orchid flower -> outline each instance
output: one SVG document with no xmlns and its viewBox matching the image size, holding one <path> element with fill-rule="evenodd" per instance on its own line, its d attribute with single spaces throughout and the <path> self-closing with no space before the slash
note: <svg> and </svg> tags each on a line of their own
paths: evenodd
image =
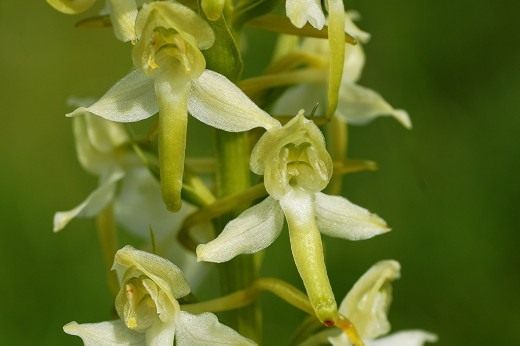
<svg viewBox="0 0 520 346">
<path fill-rule="evenodd" d="M 400 277 L 400 266 L 398 262 L 391 260 L 385 260 L 375 264 L 358 280 L 342 301 L 339 310 L 343 315 L 348 316 L 351 322 L 355 324 L 358 332 L 367 346 L 421 346 L 428 342 L 435 342 L 438 338 L 430 333 L 419 330 L 411 330 L 399 332 L 385 337 L 380 337 L 389 333 L 390 329 L 390 324 L 387 317 L 387 312 L 391 302 L 391 283 Z M 352 346 L 345 335 L 336 329 L 329 329 L 312 336 L 300 345 L 307 346 L 322 345 L 328 342 L 334 346 Z"/>
<path fill-rule="evenodd" d="M 381 218 L 339 196 L 330 196 L 319 192 L 327 186 L 332 174 L 332 160 L 326 150 L 323 136 L 315 124 L 304 117 L 302 111 L 284 126 L 270 129 L 261 138 L 255 146 L 251 155 L 250 167 L 253 172 L 264 176 L 264 184 L 270 196 L 258 204 L 246 210 L 226 225 L 221 234 L 211 242 L 197 247 L 197 258 L 202 261 L 217 262 L 225 262 L 240 254 L 250 254 L 268 247 L 279 235 L 283 227 L 284 218 L 287 220 L 293 257 L 312 304 L 319 319 L 326 324 L 333 323 L 337 313 L 336 306 L 326 271 L 320 234 L 352 240 L 366 239 L 388 231 L 386 224 Z"/>
<path fill-rule="evenodd" d="M 107 0 L 106 3 L 108 12 L 110 16 L 116 38 L 122 41 L 126 42 L 135 40 L 135 22 L 138 11 L 138 5 L 144 1 L 142 0 Z M 96 0 L 47 0 L 47 3 L 59 11 L 66 14 L 78 14 L 86 11 L 96 3 Z"/>
<path fill-rule="evenodd" d="M 125 246 L 116 253 L 113 268 L 116 272 L 121 287 L 115 301 L 116 310 L 121 320 L 96 323 L 79 324 L 73 321 L 62 327 L 66 333 L 79 336 L 87 346 L 102 345 L 134 345 L 173 346 L 174 339 L 177 346 L 215 345 L 255 345 L 252 341 L 240 335 L 232 329 L 218 322 L 217 317 L 211 313 L 204 313 L 196 315 L 183 311 L 177 300 L 190 293 L 190 289 L 180 269 L 172 263 L 156 255 L 137 250 L 130 246 Z"/>
<path fill-rule="evenodd" d="M 158 240 L 166 239 L 171 232 L 180 229 L 183 218 L 196 209 L 186 202 L 179 213 L 173 214 L 167 211 L 160 197 L 160 187 L 158 182 L 134 152 L 128 148 L 130 140 L 122 124 L 115 123 L 86 113 L 73 118 L 73 125 L 77 155 L 80 162 L 85 170 L 99 177 L 99 186 L 80 204 L 71 210 L 57 212 L 54 217 L 54 231 L 57 232 L 65 228 L 69 222 L 78 217 L 90 218 L 95 216 L 112 203 L 116 222 L 125 229 L 143 239 L 149 239 L 148 229 L 152 228 Z M 166 250 L 166 254 L 182 267 L 190 279 L 194 281 L 201 277 L 200 267 L 196 265 L 195 257 L 185 250 L 178 243 L 174 242 Z"/>
<path fill-rule="evenodd" d="M 394 108 L 378 93 L 370 89 L 357 84 L 365 63 L 365 55 L 361 44 L 345 46 L 345 55 L 342 78 L 339 90 L 338 106 L 335 114 L 341 119 L 351 124 L 358 125 L 365 124 L 380 116 L 392 116 L 406 128 L 411 128 L 412 124 L 406 111 Z M 325 76 L 322 82 L 302 84 L 290 88 L 278 99 L 273 108 L 273 114 L 292 114 L 301 107 L 310 109 L 318 103 L 322 105 L 325 98 L 323 88 L 327 74 L 324 70 L 323 76 Z M 299 50 L 304 54 L 313 56 L 316 60 L 325 62 L 321 65 L 325 70 L 329 61 L 329 47 L 325 41 L 306 37 L 303 41 Z M 357 27 L 353 20 L 359 16 L 356 12 L 347 12 L 345 24 L 345 30 L 360 42 L 365 43 L 369 40 L 370 35 Z M 307 102 L 302 104 L 302 100 Z"/>
<path fill-rule="evenodd" d="M 73 116 L 86 111 L 109 120 L 120 122 L 134 122 L 148 118 L 159 111 L 159 154 L 162 195 L 167 208 L 172 211 L 178 211 L 181 205 L 180 195 L 183 175 L 187 125 L 187 112 L 208 125 L 231 132 L 246 131 L 256 127 L 268 128 L 276 125 L 276 120 L 261 110 L 231 82 L 225 77 L 215 72 L 205 69 L 205 59 L 200 50 L 212 47 L 215 38 L 211 27 L 197 14 L 187 7 L 175 2 L 161 1 L 143 5 L 136 19 L 137 41 L 133 50 L 133 61 L 136 68 L 116 84 L 99 100 L 87 108 L 79 108 L 68 115 Z"/>
</svg>

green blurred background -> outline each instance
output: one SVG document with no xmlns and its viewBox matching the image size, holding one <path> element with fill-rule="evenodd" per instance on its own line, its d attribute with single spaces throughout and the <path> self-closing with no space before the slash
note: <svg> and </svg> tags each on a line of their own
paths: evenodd
<svg viewBox="0 0 520 346">
<path fill-rule="evenodd" d="M 379 120 L 369 126 L 351 128 L 350 156 L 378 161 L 380 171 L 346 176 L 345 194 L 349 199 L 382 215 L 393 228 L 392 233 L 367 242 L 354 243 L 326 238 L 328 264 L 337 298 L 341 299 L 359 275 L 379 259 L 394 258 L 402 262 L 402 278 L 394 286 L 394 302 L 390 313 L 393 329 L 422 328 L 439 333 L 439 345 L 520 345 L 519 298 L 520 230 L 513 216 L 520 203 L 520 184 L 516 181 L 520 167 L 520 53 L 518 19 L 519 4 L 515 1 L 474 0 L 442 1 L 418 0 L 350 1 L 346 5 L 364 15 L 360 26 L 372 34 L 372 40 L 366 47 L 368 62 L 361 83 L 379 91 L 395 105 L 409 110 L 414 124 L 414 131 L 407 131 L 391 120 Z M 111 300 L 104 281 L 103 267 L 92 220 L 75 221 L 62 234 L 52 234 L 51 226 L 53 212 L 75 206 L 97 183 L 81 169 L 75 158 L 70 119 L 65 118 L 67 96 L 99 95 L 130 69 L 129 47 L 113 39 L 110 30 L 74 30 L 75 18 L 62 15 L 49 8 L 43 1 L 0 1 L 0 96 L 2 115 L 0 142 L 1 239 L 0 244 L 0 345 L 56 345 L 79 344 L 79 339 L 64 335 L 60 327 L 68 321 L 90 322 L 110 319 Z M 267 345 L 284 345 L 303 315 L 272 297 L 263 298 Z M 302 287 L 291 259 L 286 233 L 267 251 L 264 274 L 282 278 Z M 250 66 L 249 73 L 261 71 L 274 36 L 251 31 L 247 59 L 256 59 Z M 210 146 L 207 137 L 190 137 L 194 146 Z"/>
</svg>

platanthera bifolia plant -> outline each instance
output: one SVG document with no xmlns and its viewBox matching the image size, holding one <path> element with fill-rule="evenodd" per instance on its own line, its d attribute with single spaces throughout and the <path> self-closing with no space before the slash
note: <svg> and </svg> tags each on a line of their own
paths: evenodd
<svg viewBox="0 0 520 346">
<path fill-rule="evenodd" d="M 390 231 L 384 219 L 341 196 L 343 174 L 377 169 L 375 162 L 347 158 L 347 125 L 365 125 L 379 117 L 391 116 L 409 130 L 412 126 L 408 113 L 392 107 L 379 93 L 358 84 L 365 60 L 363 46 L 371 37 L 354 23 L 360 15 L 344 8 L 343 0 L 168 0 L 162 1 L 108 0 L 101 11 L 79 21 L 78 27 L 112 27 L 115 38 L 131 46 L 132 69 L 98 99 L 70 97 L 68 102 L 77 108 L 67 115 L 72 120 L 78 158 L 85 170 L 99 177 L 99 186 L 76 208 L 55 213 L 54 232 L 62 231 L 75 217 L 95 217 L 101 247 L 106 259 L 108 284 L 114 296 L 116 316 L 110 321 L 94 323 L 70 322 L 63 327 L 66 333 L 79 336 L 86 345 L 249 345 L 262 343 L 262 306 L 257 298 L 264 292 L 274 294 L 291 306 L 309 315 L 295 331 L 291 344 L 322 345 L 418 346 L 437 340 L 435 335 L 419 330 L 404 331 L 387 336 L 391 329 L 387 314 L 391 300 L 391 283 L 400 277 L 400 264 L 393 260 L 378 261 L 355 283 L 338 306 L 330 284 L 335 276 L 327 273 L 322 235 L 337 238 L 336 242 L 366 240 Z M 291 253 L 278 260 L 293 260 L 302 282 L 300 289 L 279 278 L 260 276 L 264 252 L 282 233 L 288 231 Z M 254 44 L 243 31 L 247 26 L 275 33 L 278 39 L 263 74 L 244 79 L 241 74 L 249 62 L 242 57 L 245 50 Z M 94 10 L 96 0 L 46 0 L 56 10 L 72 15 Z M 214 143 L 201 136 L 187 142 L 189 114 L 214 130 Z M 117 231 L 121 228 L 143 239 L 140 250 L 128 245 L 119 249 Z M 215 155 L 201 158 L 186 156 L 188 142 L 215 147 Z M 199 300 L 189 289 L 209 284 L 215 296 L 208 300 Z M 147 132 L 140 134 L 128 124 L 146 119 Z M 204 279 L 213 269 L 219 277 L 221 289 Z M 227 311 L 226 326 L 214 314 Z M 212 267 L 201 262 L 219 263 Z"/>
</svg>

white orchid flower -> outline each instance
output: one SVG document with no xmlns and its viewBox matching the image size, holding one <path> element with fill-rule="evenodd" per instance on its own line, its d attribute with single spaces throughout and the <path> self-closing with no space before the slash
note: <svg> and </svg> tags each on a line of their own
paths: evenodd
<svg viewBox="0 0 520 346">
<path fill-rule="evenodd" d="M 335 302 L 325 268 L 320 232 L 327 235 L 352 240 L 366 239 L 389 231 L 383 219 L 365 209 L 353 204 L 343 197 L 329 196 L 320 192 L 327 186 L 332 174 L 332 160 L 326 150 L 323 136 L 315 124 L 304 118 L 302 111 L 285 126 L 271 129 L 264 134 L 254 148 L 251 156 L 250 167 L 253 172 L 264 176 L 264 184 L 270 196 L 258 204 L 246 210 L 235 219 L 228 223 L 220 235 L 214 240 L 197 248 L 197 258 L 202 261 L 217 262 L 225 262 L 240 254 L 250 254 L 268 247 L 280 234 L 285 218 L 288 224 L 293 257 L 312 304 L 319 319 L 326 324 L 334 323 L 337 311 Z"/>
<path fill-rule="evenodd" d="M 438 338 L 433 334 L 419 330 L 411 330 L 399 332 L 388 336 L 380 337 L 389 333 L 390 329 L 390 324 L 387 317 L 387 313 L 391 302 L 391 283 L 400 277 L 400 266 L 398 262 L 391 260 L 385 260 L 375 264 L 358 280 L 342 301 L 339 310 L 343 315 L 348 316 L 351 322 L 355 325 L 366 346 L 421 346 L 428 342 L 435 342 Z M 300 346 L 313 346 L 322 345 L 328 342 L 334 346 L 352 346 L 345 335 L 339 331 L 329 329 L 312 336 Z"/>
<path fill-rule="evenodd" d="M 158 256 L 134 249 L 130 246 L 125 246 L 116 253 L 113 268 L 116 272 L 120 286 L 120 290 L 116 298 L 115 304 L 120 320 L 97 323 L 79 324 L 73 321 L 62 327 L 66 333 L 79 336 L 87 346 L 93 346 L 104 345 L 108 346 L 123 345 L 172 346 L 175 340 L 176 345 L 181 346 L 234 345 L 255 345 L 252 341 L 240 335 L 232 329 L 218 322 L 217 317 L 211 313 L 205 313 L 196 315 L 183 311 L 177 300 L 190 293 L 190 289 L 180 269 L 172 263 Z"/>
<path fill-rule="evenodd" d="M 139 4 L 143 3 L 143 0 L 107 0 L 106 3 L 107 10 L 110 16 L 116 38 L 122 41 L 126 42 L 135 40 L 135 21 L 137 16 Z M 96 3 L 96 0 L 47 0 L 47 3 L 59 11 L 66 14 L 78 14 L 86 11 Z"/>
<path fill-rule="evenodd" d="M 99 177 L 99 185 L 84 201 L 71 210 L 57 212 L 54 216 L 54 223 L 53 227 L 55 232 L 62 231 L 74 218 L 93 218 L 109 205 L 113 204 L 116 222 L 126 230 L 143 239 L 149 239 L 149 228 L 152 228 L 158 241 L 168 238 L 171 233 L 179 230 L 184 217 L 194 211 L 195 207 L 185 203 L 179 213 L 173 214 L 166 209 L 160 197 L 160 185 L 147 168 L 128 146 L 130 140 L 122 124 L 116 123 L 86 113 L 73 119 L 73 125 L 77 156 L 83 168 L 87 171 Z M 194 256 L 183 248 L 176 242 L 171 242 L 171 246 L 166 249 L 166 254 L 182 267 L 192 282 L 199 280 L 201 276 L 201 268 L 197 264 Z"/>
<path fill-rule="evenodd" d="M 412 124 L 406 111 L 393 108 L 379 93 L 358 84 L 365 62 L 365 55 L 361 43 L 353 46 L 349 45 L 345 46 L 345 55 L 342 78 L 339 88 L 339 98 L 336 116 L 350 124 L 359 125 L 366 124 L 379 117 L 390 116 L 394 118 L 407 128 L 411 128 Z M 323 92 L 327 77 L 326 69 L 329 59 L 329 46 L 325 41 L 312 38 L 305 38 L 299 49 L 302 53 L 311 55 L 316 59 L 323 61 L 324 77 L 323 81 L 314 83 L 297 85 L 289 89 L 278 99 L 273 108 L 273 114 L 291 114 L 301 108 L 312 109 L 316 104 L 320 104 L 320 111 L 324 111 L 323 105 L 326 98 Z M 353 20 L 358 16 L 356 12 L 347 12 L 344 30 L 363 43 L 369 41 L 370 35 L 357 27 Z"/>
<path fill-rule="evenodd" d="M 215 72 L 205 69 L 205 59 L 200 51 L 212 46 L 215 38 L 211 27 L 197 14 L 187 7 L 175 2 L 163 1 L 143 5 L 136 20 L 137 41 L 133 51 L 133 60 L 136 68 L 116 84 L 99 100 L 87 108 L 80 108 L 68 115 L 73 116 L 86 111 L 109 120 L 120 122 L 133 122 L 145 119 L 159 112 L 159 155 L 162 193 L 164 202 L 170 211 L 177 211 L 181 205 L 180 193 L 183 175 L 188 111 L 199 120 L 211 126 L 231 132 L 246 131 L 256 127 L 269 128 L 277 124 L 276 120 L 260 109 L 231 82 L 225 77 Z"/>
</svg>

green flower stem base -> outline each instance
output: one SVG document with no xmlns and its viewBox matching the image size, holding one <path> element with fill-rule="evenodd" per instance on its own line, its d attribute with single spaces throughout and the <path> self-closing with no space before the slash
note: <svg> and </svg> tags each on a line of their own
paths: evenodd
<svg viewBox="0 0 520 346">
<path fill-rule="evenodd" d="M 247 189 L 250 185 L 249 160 L 250 147 L 248 133 L 230 133 L 216 130 L 217 166 L 216 176 L 218 197 L 222 197 L 234 194 Z M 243 255 L 218 266 L 222 290 L 223 294 L 234 292 L 250 286 L 258 277 L 259 269 L 254 258 L 257 255 Z M 228 323 L 243 335 L 260 343 L 261 337 L 261 312 L 259 304 L 254 303 L 248 306 L 230 313 L 228 317 Z M 220 217 L 216 223 L 217 229 L 222 230 L 228 221 L 237 215 L 236 213 Z"/>
</svg>

